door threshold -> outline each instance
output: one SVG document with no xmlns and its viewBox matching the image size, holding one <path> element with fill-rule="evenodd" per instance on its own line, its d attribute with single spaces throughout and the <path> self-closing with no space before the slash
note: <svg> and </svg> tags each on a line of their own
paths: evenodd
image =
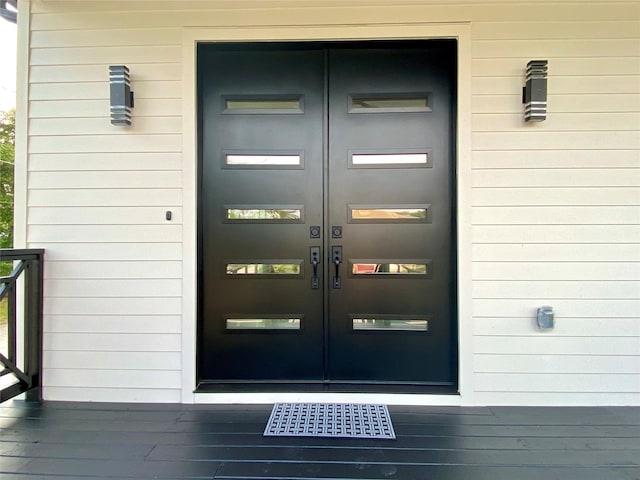
<svg viewBox="0 0 640 480">
<path fill-rule="evenodd" d="M 199 383 L 194 393 L 198 394 L 239 393 L 257 394 L 262 393 L 307 393 L 311 394 L 320 393 L 373 394 L 425 394 L 458 395 L 454 385 L 450 383 L 429 384 L 421 383 L 387 382 L 309 382 L 302 381 L 294 382 L 255 382 L 233 381 L 208 381 Z"/>
</svg>

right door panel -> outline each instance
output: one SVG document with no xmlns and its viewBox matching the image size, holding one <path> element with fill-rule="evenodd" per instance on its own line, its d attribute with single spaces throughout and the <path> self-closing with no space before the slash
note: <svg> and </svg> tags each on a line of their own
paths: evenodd
<svg viewBox="0 0 640 480">
<path fill-rule="evenodd" d="M 455 41 L 422 43 L 418 48 L 371 48 L 335 49 L 329 50 L 329 223 L 332 235 L 329 251 L 336 246 L 342 247 L 342 262 L 338 266 L 339 284 L 329 281 L 328 379 L 333 382 L 380 382 L 423 383 L 446 386 L 455 385 L 455 286 L 454 157 Z M 336 277 L 336 266 L 331 264 L 331 275 Z"/>
</svg>

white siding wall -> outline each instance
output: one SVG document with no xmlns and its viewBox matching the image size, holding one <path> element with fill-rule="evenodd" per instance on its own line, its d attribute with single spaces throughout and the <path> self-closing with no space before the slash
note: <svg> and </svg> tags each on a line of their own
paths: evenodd
<svg viewBox="0 0 640 480">
<path fill-rule="evenodd" d="M 472 238 L 472 286 L 472 321 L 463 318 L 464 328 L 473 328 L 473 351 L 460 352 L 473 357 L 473 391 L 466 392 L 478 404 L 640 404 L 640 8 L 637 1 L 510 1 L 402 0 L 395 2 L 372 0 L 85 2 L 31 0 L 29 97 L 27 246 L 46 248 L 44 394 L 47 399 L 138 401 L 180 401 L 182 304 L 182 275 L 182 165 L 195 159 L 182 157 L 182 26 L 385 24 L 449 22 L 471 22 L 472 92 L 472 206 Z M 523 123 L 520 99 L 526 62 L 538 58 L 549 59 L 549 120 L 532 126 Z M 127 64 L 131 69 L 136 97 L 133 127 L 125 129 L 109 125 L 107 70 L 108 64 Z M 544 303 L 555 307 L 557 328 L 541 333 L 534 325 L 535 309 Z M 173 210 L 174 219 L 167 223 L 164 211 Z"/>
</svg>

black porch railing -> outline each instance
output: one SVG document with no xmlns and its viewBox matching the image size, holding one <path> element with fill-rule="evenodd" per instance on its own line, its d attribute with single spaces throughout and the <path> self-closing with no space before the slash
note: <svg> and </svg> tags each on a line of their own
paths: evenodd
<svg viewBox="0 0 640 480">
<path fill-rule="evenodd" d="M 0 353 L 0 377 L 2 377 L 2 385 L 7 385 L 0 390 L 0 403 L 26 392 L 28 400 L 41 400 L 42 347 L 43 300 L 43 263 L 44 249 L 0 249 L 0 262 L 10 261 L 15 262 L 10 276 L 0 277 L 0 303 L 6 302 L 6 325 L 7 351 Z M 15 381 L 11 383 L 7 376 L 11 376 Z M 22 298 L 21 306 L 18 305 L 18 298 Z M 19 336 L 22 340 L 21 345 L 17 344 Z"/>
</svg>

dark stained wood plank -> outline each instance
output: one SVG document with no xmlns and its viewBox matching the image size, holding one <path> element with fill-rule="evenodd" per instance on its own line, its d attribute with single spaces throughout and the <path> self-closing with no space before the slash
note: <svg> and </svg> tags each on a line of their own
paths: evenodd
<svg viewBox="0 0 640 480">
<path fill-rule="evenodd" d="M 378 465 L 360 464 L 347 467 L 339 465 L 307 464 L 301 466 L 290 464 L 256 463 L 235 464 L 221 464 L 214 479 L 250 479 L 254 480 L 299 479 L 341 479 L 380 480 L 389 478 L 407 480 L 559 480 L 637 480 L 637 471 L 632 468 L 619 469 L 611 468 L 600 469 L 591 467 L 575 468 L 549 467 L 542 465 L 538 467 L 525 467 L 447 466 Z"/>
<path fill-rule="evenodd" d="M 271 447 L 208 447 L 171 445 L 173 446 L 158 446 L 147 456 L 147 460 L 153 460 L 215 462 L 241 462 L 247 459 L 247 449 L 251 450 L 250 456 L 253 461 L 303 463 L 337 463 L 347 465 L 365 463 L 379 463 L 425 465 L 504 465 L 508 466 L 517 465 L 535 467 L 543 463 L 547 465 L 582 466 L 628 466 L 638 459 L 638 450 L 618 450 L 611 452 L 573 451 L 567 460 L 567 452 L 557 451 L 533 452 L 529 451 L 471 450 L 458 449 L 454 450 L 434 449 L 430 450 L 365 448 L 349 448 L 337 449 L 329 447 L 297 447 L 293 448 Z"/>
<path fill-rule="evenodd" d="M 93 445 L 86 443 L 76 443 L 72 444 L 56 443 L 28 443 L 8 442 L 2 441 L 0 444 L 0 456 L 20 457 L 57 458 L 68 458 L 102 460 L 124 460 L 144 458 L 156 447 L 152 444 L 142 445 L 119 445 L 115 444 L 107 445 Z"/>
<path fill-rule="evenodd" d="M 122 461 L 79 459 L 63 459 L 37 458 L 28 463 L 17 472 L 23 475 L 23 479 L 29 479 L 29 475 L 48 475 L 72 479 L 75 476 L 82 476 L 101 475 L 113 478 L 162 479 L 191 478 L 213 478 L 219 466 L 214 463 L 188 462 L 147 462 L 143 460 L 135 461 Z"/>
</svg>

